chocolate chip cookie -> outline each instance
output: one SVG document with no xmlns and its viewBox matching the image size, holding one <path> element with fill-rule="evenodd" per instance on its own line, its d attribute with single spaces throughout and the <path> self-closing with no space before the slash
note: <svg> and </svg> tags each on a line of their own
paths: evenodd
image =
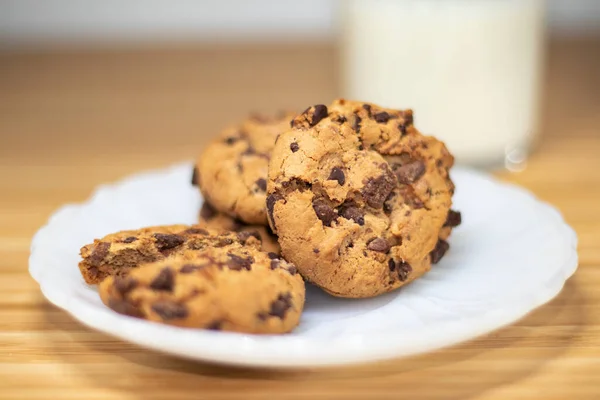
<svg viewBox="0 0 600 400">
<path fill-rule="evenodd" d="M 200 212 L 198 226 L 211 228 L 217 230 L 222 230 L 238 232 L 245 232 L 252 235 L 260 237 L 262 244 L 262 251 L 271 252 L 280 255 L 280 248 L 276 237 L 268 226 L 258 225 L 248 225 L 228 215 L 218 211 L 211 205 L 205 201 L 202 206 Z"/>
<path fill-rule="evenodd" d="M 132 269 L 142 264 L 156 261 L 188 251 L 198 251 L 208 247 L 227 248 L 225 249 L 244 247 L 259 249 L 261 245 L 258 235 L 242 232 L 237 233 L 218 231 L 197 226 L 176 225 L 149 227 L 137 230 L 123 231 L 108 235 L 81 248 L 80 253 L 83 259 L 79 264 L 79 268 L 87 284 L 97 284 L 108 276 L 119 275 L 125 275 Z"/>
<path fill-rule="evenodd" d="M 270 225 L 277 235 L 285 258 L 296 265 L 303 276 L 333 295 L 344 297 L 369 297 L 393 290 L 414 280 L 430 269 L 432 263 L 437 263 L 448 249 L 447 237 L 451 227 L 460 222 L 457 214 L 450 211 L 454 186 L 448 174 L 454 160 L 442 142 L 419 133 L 413 124 L 413 113 L 409 110 L 402 111 L 382 108 L 376 105 L 339 99 L 329 106 L 319 105 L 310 107 L 291 122 L 291 129 L 278 137 L 269 166 L 267 208 Z"/>
<path fill-rule="evenodd" d="M 100 296 L 105 304 L 118 313 L 176 326 L 251 333 L 287 333 L 298 325 L 305 298 L 304 282 L 293 265 L 277 258 L 272 259 L 265 253 L 254 248 L 239 246 L 235 248 L 210 248 L 200 252 L 187 253 L 168 259 L 144 265 L 131 271 L 127 276 L 108 277 L 100 285 Z"/>
<path fill-rule="evenodd" d="M 218 210 L 248 224 L 267 225 L 265 207 L 268 165 L 275 140 L 278 134 L 289 128 L 289 122 L 296 114 L 285 112 L 275 117 L 253 116 L 247 119 L 237 126 L 231 127 L 222 132 L 215 140 L 208 145 L 199 158 L 193 182 L 198 185 L 203 196 Z"/>
</svg>

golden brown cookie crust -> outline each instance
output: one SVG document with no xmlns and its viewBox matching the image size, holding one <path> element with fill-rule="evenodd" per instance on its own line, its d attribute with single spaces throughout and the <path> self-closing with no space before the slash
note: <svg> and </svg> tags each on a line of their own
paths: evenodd
<svg viewBox="0 0 600 400">
<path fill-rule="evenodd" d="M 119 313 L 175 326 L 252 333 L 287 333 L 298 325 L 305 298 L 304 282 L 293 265 L 279 259 L 272 259 L 263 252 L 251 247 L 209 248 L 200 252 L 185 253 L 172 258 L 141 266 L 133 270 L 125 277 L 109 277 L 101 283 L 99 290 L 103 303 Z"/>
<path fill-rule="evenodd" d="M 220 211 L 251 225 L 267 225 L 265 206 L 268 165 L 276 137 L 281 133 L 289 128 L 290 121 L 296 114 L 284 112 L 274 117 L 254 116 L 247 119 L 240 124 L 226 129 L 214 140 L 208 145 L 199 158 L 197 165 L 196 181 L 204 198 Z"/>
<path fill-rule="evenodd" d="M 272 154 L 269 172 L 267 207 L 271 226 L 278 235 L 283 255 L 298 267 L 303 276 L 334 295 L 345 297 L 370 297 L 398 288 L 424 274 L 446 251 L 448 230 L 441 232 L 448 219 L 454 186 L 448 174 L 454 160 L 441 141 L 420 134 L 413 126 L 413 112 L 387 109 L 372 104 L 340 100 L 327 107 L 323 105 L 312 106 L 292 121 L 292 129 L 279 136 Z"/>
<path fill-rule="evenodd" d="M 141 264 L 157 261 L 189 251 L 196 251 L 211 247 L 219 247 L 232 248 L 246 246 L 259 249 L 261 244 L 260 239 L 254 235 L 243 232 L 238 233 L 218 231 L 197 226 L 177 225 L 147 227 L 137 230 L 129 230 L 110 234 L 81 248 L 80 253 L 82 260 L 79 264 L 80 271 L 87 284 L 97 284 L 108 276 L 118 275 L 122 276 Z"/>
</svg>

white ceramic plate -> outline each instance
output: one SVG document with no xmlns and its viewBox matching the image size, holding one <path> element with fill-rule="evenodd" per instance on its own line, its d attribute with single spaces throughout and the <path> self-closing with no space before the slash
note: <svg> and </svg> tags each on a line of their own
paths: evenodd
<svg viewBox="0 0 600 400">
<path fill-rule="evenodd" d="M 472 338 L 513 322 L 558 294 L 567 278 L 573 274 L 577 266 L 576 235 L 555 209 L 539 201 L 522 189 L 498 182 L 487 176 L 467 169 L 454 168 L 452 175 L 457 187 L 454 208 L 462 211 L 463 223 L 452 235 L 450 252 L 428 274 L 402 289 L 373 299 L 355 300 L 333 298 L 314 287 L 308 287 L 306 307 L 299 327 L 292 334 L 280 336 L 260 336 L 177 328 L 119 315 L 102 305 L 95 288 L 85 284 L 77 268 L 79 247 L 111 232 L 151 225 L 195 222 L 201 199 L 190 183 L 191 163 L 133 176 L 112 185 L 101 186 L 87 203 L 62 207 L 35 236 L 31 245 L 30 272 L 50 301 L 90 327 L 145 347 L 188 358 L 236 365 L 289 367 L 346 364 L 378 360 L 425 352 Z"/>
</svg>

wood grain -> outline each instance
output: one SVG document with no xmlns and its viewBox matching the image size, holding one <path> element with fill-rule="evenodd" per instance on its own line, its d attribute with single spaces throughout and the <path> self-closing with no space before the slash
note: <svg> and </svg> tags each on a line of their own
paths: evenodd
<svg viewBox="0 0 600 400">
<path fill-rule="evenodd" d="M 600 43 L 590 42 L 553 43 L 549 54 L 544 111 L 543 136 L 525 171 L 517 174 L 496 172 L 500 178 L 527 187 L 542 199 L 556 205 L 579 234 L 580 268 L 558 297 L 515 324 L 464 344 L 422 356 L 346 368 L 286 371 L 227 368 L 181 360 L 142 349 L 85 328 L 63 312 L 48 304 L 26 271 L 31 236 L 60 204 L 84 200 L 96 185 L 139 171 L 194 157 L 203 144 L 217 129 L 250 111 L 277 108 L 303 108 L 310 103 L 327 102 L 336 95 L 335 52 L 331 46 L 317 44 L 274 47 L 152 49 L 129 51 L 70 51 L 0 55 L 0 323 L 0 399 L 112 399 L 205 398 L 440 399 L 600 399 L 600 73 Z"/>
</svg>

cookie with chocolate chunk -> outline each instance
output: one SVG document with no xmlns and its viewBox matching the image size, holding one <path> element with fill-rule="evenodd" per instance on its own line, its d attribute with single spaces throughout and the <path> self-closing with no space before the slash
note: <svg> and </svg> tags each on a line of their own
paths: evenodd
<svg viewBox="0 0 600 400">
<path fill-rule="evenodd" d="M 211 247 L 230 249 L 244 247 L 259 249 L 261 245 L 260 239 L 255 236 L 232 232 L 219 231 L 198 226 L 174 225 L 142 228 L 144 229 L 123 231 L 108 235 L 81 248 L 80 253 L 82 260 L 79 264 L 79 269 L 87 284 L 97 284 L 108 276 L 124 276 L 132 269 L 142 264 L 156 261 L 191 251 L 198 251 Z"/>
<path fill-rule="evenodd" d="M 185 253 L 168 259 L 140 266 L 124 277 L 109 277 L 100 284 L 99 292 L 103 302 L 110 308 L 119 313 L 175 326 L 252 333 L 287 333 L 298 325 L 305 298 L 305 285 L 295 267 L 283 260 L 270 258 L 267 254 L 252 247 L 240 246 L 233 248 L 210 248 L 190 254 Z"/>
<path fill-rule="evenodd" d="M 265 206 L 268 164 L 275 141 L 279 134 L 290 128 L 290 121 L 296 114 L 284 112 L 274 117 L 256 115 L 250 117 L 238 125 L 226 129 L 214 140 L 207 146 L 200 156 L 197 163 L 193 183 L 197 184 L 204 198 L 208 200 L 217 210 L 251 225 L 267 225 Z"/>
<path fill-rule="evenodd" d="M 206 201 L 202 205 L 199 215 L 199 226 L 211 228 L 217 230 L 221 230 L 238 232 L 241 235 L 250 235 L 259 237 L 262 243 L 262 251 L 270 252 L 280 255 L 280 248 L 277 240 L 277 236 L 272 233 L 270 227 L 261 225 L 248 225 L 228 215 L 218 211 Z"/>
<path fill-rule="evenodd" d="M 285 258 L 296 265 L 303 276 L 333 295 L 344 297 L 370 297 L 393 290 L 414 280 L 430 269 L 432 263 L 437 263 L 448 249 L 447 237 L 452 226 L 458 223 L 456 215 L 450 212 L 454 186 L 448 174 L 454 160 L 442 142 L 419 133 L 413 126 L 413 112 L 387 109 L 371 104 L 339 99 L 329 106 L 321 105 L 310 107 L 291 122 L 292 129 L 280 135 L 273 151 L 269 170 L 266 201 L 270 225 L 277 235 Z"/>
</svg>

